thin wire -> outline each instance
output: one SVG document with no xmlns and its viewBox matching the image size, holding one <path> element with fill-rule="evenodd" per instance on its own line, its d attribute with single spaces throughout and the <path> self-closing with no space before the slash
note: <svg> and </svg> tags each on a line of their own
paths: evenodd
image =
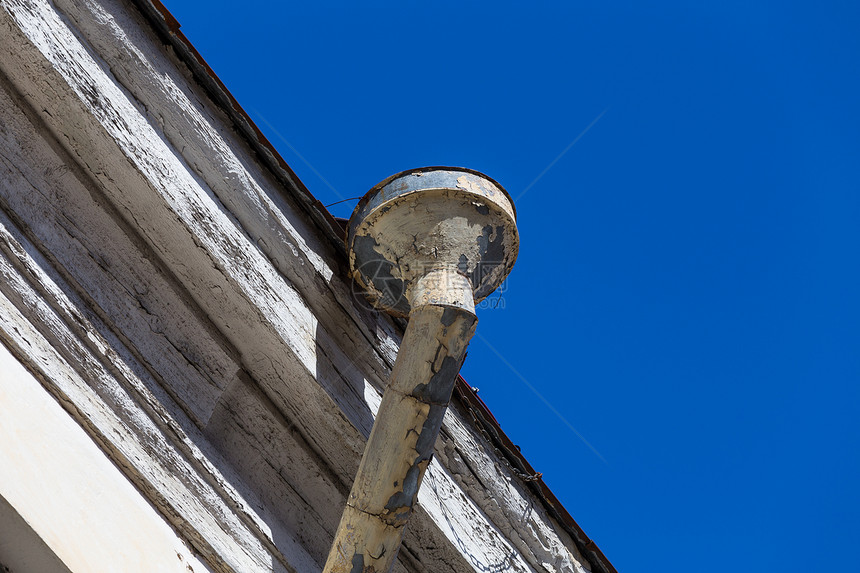
<svg viewBox="0 0 860 573">
<path fill-rule="evenodd" d="M 303 155 L 282 135 L 277 130 L 274 126 L 265 119 L 257 110 L 250 108 L 250 111 L 261 121 L 268 126 L 271 131 L 288 146 L 291 151 L 324 183 L 334 192 L 336 196 L 341 198 L 344 196 L 334 188 L 322 175 L 319 171 L 315 169 Z"/>
<path fill-rule="evenodd" d="M 344 202 L 349 201 L 360 199 L 361 199 L 361 196 L 357 197 L 356 197 L 345 199 L 331 203 L 324 206 L 327 208 L 331 206 L 339 204 Z"/>
</svg>

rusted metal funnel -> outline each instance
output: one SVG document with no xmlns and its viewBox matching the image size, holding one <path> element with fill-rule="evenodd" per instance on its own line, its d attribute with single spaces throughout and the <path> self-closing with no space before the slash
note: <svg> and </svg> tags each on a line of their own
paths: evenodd
<svg viewBox="0 0 860 573">
<path fill-rule="evenodd" d="M 443 269 L 453 271 L 469 279 L 475 303 L 480 302 L 501 284 L 515 262 L 519 244 L 514 205 L 507 192 L 495 181 L 476 171 L 461 168 L 427 167 L 402 172 L 387 179 L 372 188 L 360 201 L 350 219 L 347 238 L 352 275 L 366 290 L 366 294 L 375 306 L 397 316 L 408 316 L 420 281 L 432 270 Z M 459 306 L 459 299 L 439 302 Z"/>
<path fill-rule="evenodd" d="M 402 172 L 373 187 L 359 203 L 350 220 L 347 240 L 352 274 L 375 306 L 396 315 L 409 316 L 409 323 L 330 552 L 323 573 L 388 573 L 392 568 L 425 471 L 432 457 L 434 445 L 468 344 L 476 327 L 475 305 L 501 284 L 515 262 L 519 243 L 512 200 L 500 185 L 478 172 L 460 168 L 430 167 Z"/>
</svg>

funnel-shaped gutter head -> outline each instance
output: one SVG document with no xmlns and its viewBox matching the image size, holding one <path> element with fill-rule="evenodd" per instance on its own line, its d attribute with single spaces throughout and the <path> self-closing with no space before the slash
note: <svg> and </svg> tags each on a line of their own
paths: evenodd
<svg viewBox="0 0 860 573">
<path fill-rule="evenodd" d="M 498 287 L 510 271 L 517 257 L 519 241 L 513 204 L 507 192 L 491 178 L 470 169 L 447 167 L 427 167 L 402 172 L 387 179 L 372 188 L 360 201 L 350 219 L 347 238 L 351 272 L 374 306 L 395 315 L 408 316 L 416 302 L 456 306 L 474 311 L 474 303 L 480 302 Z M 447 289 L 428 288 L 426 277 L 433 271 L 444 271 L 435 277 L 465 277 L 471 290 L 470 297 L 457 285 L 449 283 Z"/>
</svg>

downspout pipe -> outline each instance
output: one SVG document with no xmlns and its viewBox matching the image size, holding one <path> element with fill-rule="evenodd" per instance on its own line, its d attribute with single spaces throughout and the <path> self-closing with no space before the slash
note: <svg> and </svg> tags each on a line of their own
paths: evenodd
<svg viewBox="0 0 860 573">
<path fill-rule="evenodd" d="M 461 168 L 431 167 L 402 172 L 380 183 L 363 196 L 350 220 L 347 236 L 351 273 L 374 307 L 398 316 L 408 316 L 409 322 L 326 563 L 323 573 L 386 573 L 392 570 L 425 470 L 432 459 L 435 444 L 466 349 L 478 323 L 474 306 L 500 285 L 516 260 L 519 242 L 513 204 L 503 187 L 479 172 Z"/>
</svg>

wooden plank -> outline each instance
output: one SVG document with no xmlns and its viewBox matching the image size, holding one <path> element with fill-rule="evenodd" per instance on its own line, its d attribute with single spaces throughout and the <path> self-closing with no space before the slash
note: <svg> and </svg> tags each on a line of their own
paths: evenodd
<svg viewBox="0 0 860 573">
<path fill-rule="evenodd" d="M 296 290 L 338 347 L 359 349 L 351 358 L 360 370 L 373 375 L 373 383 L 381 390 L 394 360 L 401 335 L 390 321 L 355 304 L 353 291 L 337 274 L 341 272 L 334 252 L 288 194 L 282 191 L 270 172 L 260 166 L 251 150 L 230 128 L 229 121 L 220 109 L 209 103 L 183 71 L 184 66 L 153 46 L 153 41 L 139 15 L 124 9 L 123 3 L 110 0 L 100 2 L 60 0 L 57 5 L 75 24 L 110 67 L 111 76 L 132 95 L 158 134 L 180 153 L 188 168 L 226 208 L 269 261 Z"/>
<path fill-rule="evenodd" d="M 44 385 L 181 534 L 216 571 L 272 571 L 271 552 L 202 476 L 199 464 L 213 455 L 204 453 L 174 423 L 162 406 L 170 397 L 151 392 L 137 375 L 134 360 L 118 340 L 106 337 L 77 311 L 78 302 L 69 299 L 55 281 L 42 270 L 48 263 L 30 255 L 35 250 L 32 245 L 14 236 L 11 221 L 0 215 L 0 340 L 41 380 Z M 229 480 L 209 467 L 210 473 L 225 487 Z M 39 330 L 33 326 L 33 317 L 38 317 Z M 285 567 L 276 565 L 275 570 L 286 571 Z"/>
<path fill-rule="evenodd" d="M 177 344 L 206 345 L 205 325 L 200 325 L 187 299 L 176 298 L 162 273 L 153 268 L 147 273 L 145 253 L 137 251 L 108 215 L 88 202 L 89 194 L 71 176 L 55 182 L 45 181 L 46 174 L 69 171 L 57 167 L 57 158 L 45 144 L 40 147 L 32 128 L 28 131 L 26 122 L 0 89 L 0 105 L 4 119 L 0 128 L 0 204 L 8 209 L 10 202 L 16 206 L 15 218 L 34 224 L 28 228 L 36 243 L 30 243 L 19 234 L 16 244 L 27 244 L 14 252 L 47 251 L 55 260 L 54 264 L 42 263 L 74 281 L 76 294 L 84 298 L 75 302 L 75 324 L 89 324 L 112 336 L 118 332 L 131 352 L 146 368 L 137 370 L 157 376 L 158 382 L 142 375 L 140 382 L 156 393 L 158 404 L 166 410 L 157 415 L 162 421 L 173 420 L 181 427 L 168 427 L 168 436 L 185 433 L 206 453 L 190 450 L 192 470 L 211 483 L 218 484 L 221 505 L 204 502 L 215 514 L 224 511 L 224 506 L 240 507 L 250 502 L 227 487 L 219 487 L 233 468 L 222 462 L 217 449 L 206 442 L 198 428 L 199 418 L 193 418 L 195 402 L 206 400 L 208 384 L 186 389 L 185 384 L 199 376 L 200 364 L 191 360 L 189 351 L 179 354 L 176 360 L 166 365 L 160 358 Z M 265 544 L 274 545 L 269 535 L 259 533 L 269 528 L 260 517 L 243 516 L 239 511 L 239 519 L 247 519 Z M 69 241 L 64 231 L 86 225 L 85 239 L 92 249 L 80 249 L 77 241 Z M 218 344 L 207 355 L 209 363 L 233 364 L 225 349 L 217 356 Z M 175 326 L 181 327 L 176 344 L 165 342 L 165 333 Z M 220 373 L 222 382 L 237 377 L 235 366 Z M 178 394 L 187 400 L 187 407 L 180 408 L 170 399 Z M 154 329 L 150 316 L 164 316 L 163 327 Z M 244 492 L 249 489 L 235 476 L 229 480 Z M 37 160 L 38 169 L 29 169 L 27 158 Z M 149 307 L 145 312 L 139 309 L 142 295 Z M 174 441 L 173 448 L 189 449 L 189 445 Z M 34 270 L 33 281 L 44 282 L 43 276 Z M 185 515 L 192 524 L 206 519 Z M 35 269 L 39 266 L 35 261 L 19 263 Z M 190 414 L 197 424 L 184 419 L 183 412 Z M 302 507 L 299 499 L 292 499 L 292 507 Z M 139 389 L 125 385 L 134 396 Z M 220 466 L 214 473 L 208 463 Z M 58 267 L 57 257 L 67 266 Z M 106 324 L 98 317 L 111 317 Z M 304 511 L 313 513 L 313 508 L 305 507 Z M 138 430 L 146 436 L 145 428 Z M 102 308 L 96 302 L 106 303 Z"/>
<path fill-rule="evenodd" d="M 243 367 L 252 372 L 270 396 L 309 432 L 312 443 L 323 444 L 338 435 L 341 440 L 326 458 L 343 474 L 351 474 L 364 437 L 342 423 L 342 411 L 370 426 L 371 417 L 356 391 L 344 392 L 339 380 L 321 379 L 316 383 L 318 321 L 293 287 L 283 279 L 206 186 L 202 185 L 139 112 L 132 101 L 89 54 L 55 12 L 38 2 L 39 8 L 14 12 L 29 35 L 9 21 L 0 39 L 16 57 L 4 58 L 2 64 L 21 92 L 33 95 L 35 107 L 48 110 L 47 122 L 57 138 L 90 173 L 104 195 L 99 199 L 111 202 L 134 230 L 150 245 L 162 264 L 182 282 L 189 294 L 236 349 Z M 331 347 L 325 354 L 348 368 L 350 363 L 339 348 Z M 20 49 L 34 40 L 36 53 Z M 310 402 L 320 404 L 320 411 L 303 407 Z"/>
<path fill-rule="evenodd" d="M 134 240 L 124 221 L 111 211 L 110 206 L 96 201 L 86 187 L 93 186 L 75 164 L 47 145 L 6 89 L 0 89 L 0 109 L 4 110 L 0 136 L 0 168 L 5 173 L 0 181 L 0 202 L 27 228 L 42 251 L 50 254 L 67 277 L 78 285 L 78 291 L 92 299 L 89 304 L 99 316 L 108 317 L 114 332 L 127 338 L 129 346 L 135 349 L 151 367 L 149 371 L 165 381 L 163 385 L 199 425 L 204 426 L 224 389 L 235 379 L 240 367 L 220 335 L 194 307 L 172 278 L 163 272 L 146 246 Z"/>
</svg>

